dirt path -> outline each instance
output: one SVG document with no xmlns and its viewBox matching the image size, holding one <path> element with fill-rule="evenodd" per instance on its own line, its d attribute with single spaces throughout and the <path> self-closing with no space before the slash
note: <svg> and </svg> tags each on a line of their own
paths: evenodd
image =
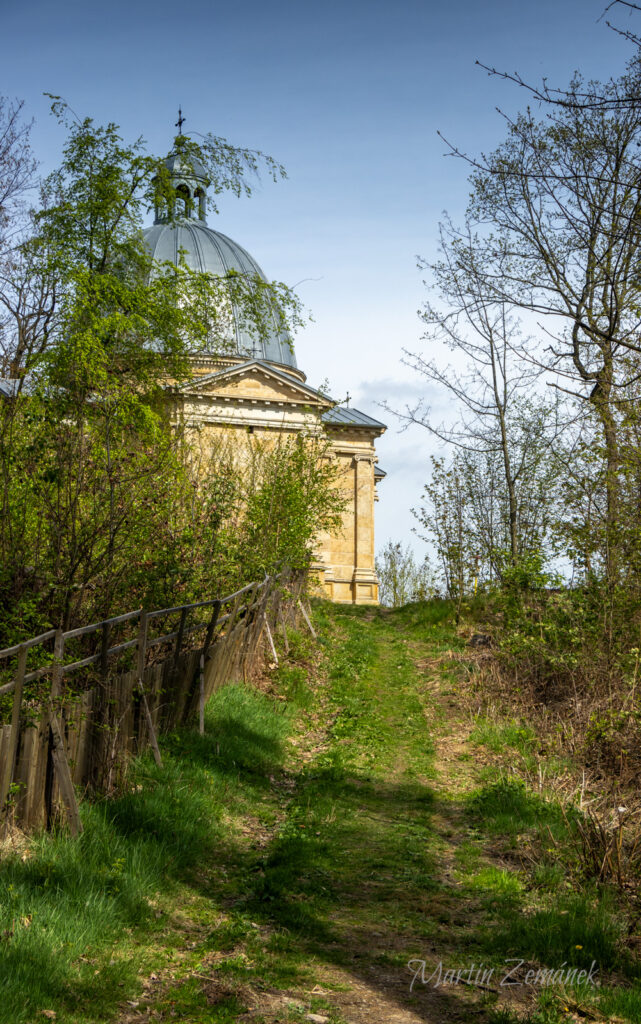
<svg viewBox="0 0 641 1024">
<path fill-rule="evenodd" d="M 229 809 L 229 831 L 234 840 L 235 858 L 208 866 L 186 890 L 184 906 L 169 910 L 163 942 L 173 955 L 144 980 L 141 995 L 122 1012 L 119 1024 L 145 1024 L 152 1021 L 223 1022 L 343 1024 L 432 1024 L 469 1021 L 503 1024 L 519 1020 L 553 1024 L 558 1020 L 614 1020 L 584 1009 L 575 1014 L 570 995 L 549 1000 L 547 1016 L 532 1016 L 542 992 L 524 978 L 541 965 L 524 930 L 522 961 L 509 987 L 501 984 L 512 947 L 503 941 L 507 922 L 527 921 L 536 907 L 524 881 L 517 849 L 526 818 L 507 836 L 489 827 L 496 813 L 491 783 L 485 805 L 473 805 L 487 769 L 473 736 L 460 651 L 463 645 L 438 615 L 415 622 L 409 617 L 324 610 L 318 614 L 325 641 L 321 670 L 315 652 L 301 641 L 298 662 L 274 675 L 267 700 L 288 705 L 292 727 L 281 765 L 269 774 L 252 808 Z"/>
</svg>

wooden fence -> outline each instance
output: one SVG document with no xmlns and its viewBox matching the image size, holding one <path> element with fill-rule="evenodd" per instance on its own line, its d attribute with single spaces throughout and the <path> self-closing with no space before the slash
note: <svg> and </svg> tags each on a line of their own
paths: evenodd
<svg viewBox="0 0 641 1024">
<path fill-rule="evenodd" d="M 204 731 L 204 703 L 219 686 L 250 675 L 265 655 L 266 642 L 272 659 L 277 659 L 272 633 L 279 623 L 284 630 L 301 615 L 312 629 L 301 599 L 302 579 L 283 572 L 221 598 L 152 611 L 138 610 L 71 631 L 52 630 L 0 652 L 0 661 L 13 677 L 0 688 L 0 696 L 13 694 L 10 722 L 0 727 L 0 821 L 26 828 L 50 827 L 65 812 L 72 834 L 82 831 L 76 792 L 110 793 L 117 785 L 129 757 L 151 746 L 157 764 L 163 765 L 156 736 L 198 717 L 200 732 Z M 68 679 L 77 673 L 83 673 L 72 688 Z"/>
</svg>

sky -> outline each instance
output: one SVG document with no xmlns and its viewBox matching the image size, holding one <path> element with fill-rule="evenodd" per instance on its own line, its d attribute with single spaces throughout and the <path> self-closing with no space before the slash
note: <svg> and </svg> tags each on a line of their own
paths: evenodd
<svg viewBox="0 0 641 1024">
<path fill-rule="evenodd" d="M 431 456 L 440 452 L 427 430 L 417 426 L 406 429 L 381 403 L 398 409 L 427 398 L 438 418 L 453 418 L 455 411 L 441 394 L 403 363 L 403 351 L 426 353 L 418 311 L 429 293 L 416 256 L 433 257 L 443 211 L 460 223 L 468 200 L 468 165 L 449 155 L 443 137 L 471 155 L 493 149 L 505 136 L 503 113 L 511 114 L 528 104 L 526 92 L 487 74 L 475 62 L 520 74 L 528 81 L 564 85 L 577 68 L 589 79 L 620 75 L 631 52 L 629 45 L 606 26 L 602 16 L 607 0 L 394 0 L 325 0 L 321 3 L 194 0 L 187 5 L 164 0 L 23 2 L 1 0 L 0 93 L 24 100 L 27 115 L 34 118 L 33 143 L 43 174 L 57 166 L 64 139 L 44 92 L 62 96 L 79 116 L 118 123 L 128 141 L 143 135 L 152 153 L 170 151 L 179 104 L 186 118 L 184 130 L 225 136 L 234 144 L 260 149 L 286 165 L 287 180 L 257 182 L 250 199 L 223 198 L 209 224 L 235 239 L 254 256 L 268 277 L 292 285 L 314 319 L 295 340 L 297 360 L 313 387 L 327 381 L 332 395 L 387 423 L 388 430 L 378 442 L 379 465 L 387 471 L 377 507 L 377 549 L 392 540 L 410 544 L 421 558 L 425 548 L 412 532 Z M 609 14 L 622 27 L 633 23 L 623 9 Z"/>
</svg>

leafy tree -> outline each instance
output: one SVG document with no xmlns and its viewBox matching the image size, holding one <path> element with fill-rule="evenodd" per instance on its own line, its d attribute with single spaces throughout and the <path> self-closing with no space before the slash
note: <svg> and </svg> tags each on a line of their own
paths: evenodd
<svg viewBox="0 0 641 1024">
<path fill-rule="evenodd" d="M 340 528 L 345 502 L 339 488 L 339 470 L 336 462 L 328 457 L 331 444 L 324 438 L 279 435 L 273 443 L 256 441 L 252 446 L 250 461 L 243 475 L 245 495 L 241 530 L 236 529 L 235 559 L 253 579 L 287 566 L 294 569 L 307 569 L 311 563 L 318 534 L 322 531 L 330 532 Z"/>
<path fill-rule="evenodd" d="M 394 542 L 390 540 L 376 558 L 376 570 L 379 580 L 379 598 L 382 605 L 394 608 L 401 607 L 409 602 L 426 600 L 434 596 L 436 591 L 433 571 L 427 557 L 419 564 L 409 544 L 404 547 L 400 542 Z"/>
<path fill-rule="evenodd" d="M 479 237 L 468 222 L 462 231 L 457 231 L 449 220 L 440 226 L 440 260 L 421 265 L 430 272 L 430 284 L 438 290 L 438 301 L 427 300 L 420 314 L 427 328 L 424 338 L 430 355 L 406 353 L 413 368 L 452 397 L 459 417 L 453 423 L 436 424 L 425 402 L 405 412 L 406 419 L 421 424 L 441 440 L 459 449 L 468 481 L 472 481 L 480 460 L 488 467 L 492 480 L 490 507 L 502 523 L 501 552 L 508 551 L 513 566 L 528 552 L 534 541 L 532 527 L 536 514 L 523 506 L 529 500 L 530 480 L 537 478 L 554 435 L 556 408 L 545 406 L 535 392 L 540 370 L 518 357 L 520 331 L 511 308 L 487 287 L 484 265 L 479 257 Z M 483 546 L 491 560 L 498 547 L 490 538 L 493 529 L 489 523 L 488 540 Z M 454 365 L 445 362 L 439 346 L 453 353 Z M 483 505 L 482 490 L 477 493 Z"/>
<path fill-rule="evenodd" d="M 459 457 L 455 456 L 450 465 L 446 464 L 444 459 L 432 457 L 432 476 L 423 493 L 427 504 L 414 512 L 426 534 L 426 539 L 432 539 L 435 544 L 445 591 L 448 597 L 461 601 L 464 595 L 470 591 L 475 576 L 477 553 L 474 548 L 474 537 L 469 525 L 469 500 L 463 479 Z"/>
<path fill-rule="evenodd" d="M 174 210 L 173 186 L 164 163 L 148 155 L 141 140 L 125 143 L 116 125 L 97 126 L 89 119 L 78 121 L 61 101 L 54 100 L 53 109 L 67 133 L 61 166 L 42 185 L 40 207 L 31 215 L 32 230 L 21 242 L 0 288 L 10 319 L 9 357 L 15 378 L 15 399 L 0 403 L 0 541 L 3 611 L 22 635 L 44 620 L 67 627 L 85 615 L 100 616 L 151 594 L 193 594 L 193 587 L 212 583 L 199 560 L 220 564 L 213 556 L 216 539 L 238 503 L 241 487 L 235 472 L 217 458 L 196 481 L 184 438 L 168 422 L 164 388 L 167 382 L 188 375 L 188 353 L 200 350 L 225 351 L 229 318 L 235 310 L 260 335 L 273 327 L 273 316 L 297 322 L 299 305 L 283 286 L 251 283 L 236 275 L 217 279 L 180 266 L 153 267 L 140 230 L 146 208 L 161 201 Z M 276 177 L 280 170 L 273 160 L 213 138 L 199 144 L 181 135 L 174 142 L 183 160 L 202 164 L 213 185 L 212 199 L 224 189 L 248 193 L 246 177 L 262 164 Z M 303 556 L 292 540 L 296 528 L 290 523 L 290 539 L 276 542 L 266 561 Z M 299 487 L 309 505 L 308 520 L 318 511 L 303 471 L 308 464 L 299 456 Z M 278 516 L 284 503 L 272 502 L 273 528 L 285 529 Z"/>
</svg>

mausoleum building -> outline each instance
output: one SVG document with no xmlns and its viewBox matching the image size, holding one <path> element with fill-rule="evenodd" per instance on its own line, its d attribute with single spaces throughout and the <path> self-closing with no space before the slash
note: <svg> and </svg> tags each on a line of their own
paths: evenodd
<svg viewBox="0 0 641 1024">
<path fill-rule="evenodd" d="M 344 490 L 346 505 L 340 530 L 318 538 L 315 568 L 322 591 L 328 599 L 341 603 L 372 604 L 378 603 L 378 584 L 374 563 L 374 516 L 377 482 L 386 474 L 377 467 L 375 441 L 386 429 L 384 424 L 357 409 L 339 405 L 307 383 L 306 375 L 297 365 L 293 344 L 274 318 L 272 328 L 259 340 L 236 315 L 230 318 L 230 336 L 223 353 L 200 351 L 190 357 L 191 377 L 170 387 L 172 413 L 188 432 L 198 432 L 201 446 L 213 448 L 222 436 L 235 438 L 240 444 L 251 445 L 255 439 L 269 440 L 278 434 L 323 433 L 330 442 L 329 456 L 339 462 L 339 486 Z M 190 268 L 223 278 L 231 271 L 243 275 L 250 284 L 257 278 L 266 280 L 261 268 L 242 246 L 206 224 L 205 200 L 208 182 L 204 169 L 197 165 L 187 167 L 175 153 L 166 158 L 180 206 L 169 217 L 158 207 L 154 224 L 145 231 L 145 241 L 155 261 L 178 263 L 182 258 Z"/>
</svg>

